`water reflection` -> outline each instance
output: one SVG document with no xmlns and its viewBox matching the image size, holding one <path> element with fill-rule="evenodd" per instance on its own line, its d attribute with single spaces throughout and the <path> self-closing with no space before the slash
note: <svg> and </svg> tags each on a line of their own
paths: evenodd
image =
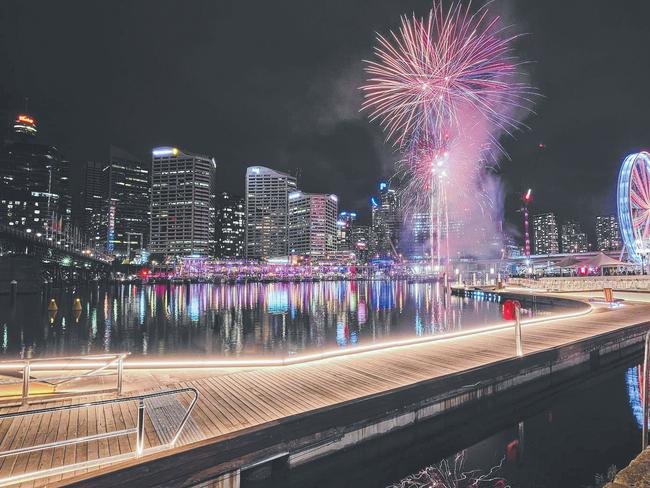
<svg viewBox="0 0 650 488">
<path fill-rule="evenodd" d="M 465 461 L 466 451 L 464 450 L 434 466 L 429 466 L 416 473 L 410 475 L 399 482 L 391 485 L 387 488 L 429 488 L 433 487 L 446 488 L 509 488 L 510 486 L 499 474 L 505 460 L 505 456 L 497 465 L 492 467 L 486 472 L 479 469 L 466 470 Z"/>
<path fill-rule="evenodd" d="M 242 284 L 234 285 L 193 284 L 189 285 L 114 286 L 60 292 L 54 295 L 59 307 L 58 312 L 47 312 L 48 297 L 20 295 L 14 304 L 8 296 L 0 297 L 0 322 L 3 354 L 28 356 L 128 351 L 135 355 L 185 355 L 190 354 L 235 356 L 250 355 L 288 355 L 307 350 L 347 347 L 398 338 L 431 335 L 500 322 L 500 306 L 495 296 L 478 299 L 452 297 L 436 284 L 410 284 L 404 281 L 346 282 Z M 81 298 L 82 310 L 73 310 L 72 305 L 76 297 Z M 549 313 L 539 308 L 529 313 Z"/>
</svg>

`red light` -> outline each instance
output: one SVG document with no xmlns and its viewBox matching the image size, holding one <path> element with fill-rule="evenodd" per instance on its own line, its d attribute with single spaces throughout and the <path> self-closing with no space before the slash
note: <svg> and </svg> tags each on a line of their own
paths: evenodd
<svg viewBox="0 0 650 488">
<path fill-rule="evenodd" d="M 34 124 L 35 126 L 35 121 L 33 118 L 23 114 L 19 114 L 17 118 L 17 122 L 21 123 L 25 123 L 33 126 Z"/>
<path fill-rule="evenodd" d="M 546 147 L 544 143 L 539 143 L 538 146 L 540 149 L 545 149 L 545 147 Z"/>
<path fill-rule="evenodd" d="M 140 270 L 138 274 L 139 274 L 141 278 L 147 278 L 149 275 L 151 270 L 144 268 Z"/>
</svg>

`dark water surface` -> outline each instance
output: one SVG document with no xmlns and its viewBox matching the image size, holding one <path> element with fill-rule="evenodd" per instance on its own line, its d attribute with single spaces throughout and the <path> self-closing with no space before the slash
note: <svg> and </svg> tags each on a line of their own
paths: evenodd
<svg viewBox="0 0 650 488">
<path fill-rule="evenodd" d="M 56 313 L 47 312 L 48 298 L 40 295 L 19 295 L 14 302 L 8 295 L 0 296 L 0 353 L 8 357 L 22 355 L 27 357 L 112 352 L 131 352 L 134 356 L 189 355 L 238 356 L 289 355 L 303 351 L 333 349 L 409 337 L 426 336 L 494 324 L 501 321 L 501 305 L 493 298 L 474 299 L 446 296 L 438 284 L 416 284 L 399 281 L 351 282 L 338 282 L 214 285 L 210 284 L 89 287 L 53 292 L 59 308 Z M 542 305 L 530 306 L 528 316 L 549 315 L 550 309 Z M 73 311 L 74 298 L 80 298 L 82 311 Z"/>
<path fill-rule="evenodd" d="M 597 474 L 605 474 L 612 465 L 622 470 L 639 452 L 641 439 L 639 388 L 637 362 L 610 370 L 545 397 L 532 398 L 515 406 L 504 400 L 499 404 L 485 407 L 470 421 L 446 421 L 444 429 L 429 433 L 440 420 L 432 420 L 332 456 L 277 475 L 273 480 L 263 482 L 244 477 L 242 488 L 275 487 L 356 488 L 474 488 L 573 488 L 602 486 L 595 482 Z"/>
</svg>

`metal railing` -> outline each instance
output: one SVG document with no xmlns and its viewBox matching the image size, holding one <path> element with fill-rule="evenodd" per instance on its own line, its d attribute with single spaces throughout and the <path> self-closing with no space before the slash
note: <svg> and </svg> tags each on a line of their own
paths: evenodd
<svg viewBox="0 0 650 488">
<path fill-rule="evenodd" d="M 134 451 L 81 462 L 8 477 L 0 479 L 0 486 L 7 485 L 78 470 L 139 457 L 173 447 L 176 443 L 188 421 L 199 396 L 197 388 L 187 387 L 140 395 L 103 400 L 73 405 L 67 405 L 24 411 L 0 414 L 0 421 L 34 415 L 52 414 L 57 412 L 97 407 L 119 403 L 132 402 L 138 401 L 137 421 L 135 426 L 113 431 L 88 435 L 9 450 L 0 453 L 0 458 L 30 453 L 50 449 L 134 434 L 136 438 L 136 447 Z M 192 394 L 192 398 L 170 442 L 144 449 L 144 431 L 146 407 L 145 400 L 178 394 L 187 393 Z"/>
<path fill-rule="evenodd" d="M 33 398 L 38 401 L 50 400 L 62 397 L 106 393 L 115 393 L 122 395 L 124 364 L 124 360 L 130 353 L 63 357 L 0 361 L 0 377 L 6 371 L 22 373 L 22 378 L 14 381 L 0 381 L 0 386 L 21 384 L 20 403 L 27 406 Z M 58 387 L 83 379 L 110 376 L 116 375 L 116 384 L 114 388 L 105 388 L 97 390 L 86 390 L 75 392 L 56 392 Z M 51 371 L 63 369 L 81 371 L 88 370 L 83 373 L 42 377 L 32 377 L 32 372 L 36 370 Z M 36 393 L 30 399 L 30 386 L 31 382 L 46 384 L 53 389 L 52 393 Z M 15 403 L 19 395 L 10 391 L 6 394 L 0 391 L 0 406 L 4 406 L 8 403 Z"/>
</svg>

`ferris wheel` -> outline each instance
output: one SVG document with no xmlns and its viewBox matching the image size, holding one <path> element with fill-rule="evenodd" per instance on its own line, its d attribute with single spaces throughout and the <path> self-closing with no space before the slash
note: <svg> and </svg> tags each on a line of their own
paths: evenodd
<svg viewBox="0 0 650 488">
<path fill-rule="evenodd" d="M 650 252 L 650 153 L 644 151 L 637 153 L 631 154 L 626 157 L 621 168 L 618 181 L 617 200 L 619 223 L 620 231 L 630 260 L 640 263 Z"/>
</svg>

